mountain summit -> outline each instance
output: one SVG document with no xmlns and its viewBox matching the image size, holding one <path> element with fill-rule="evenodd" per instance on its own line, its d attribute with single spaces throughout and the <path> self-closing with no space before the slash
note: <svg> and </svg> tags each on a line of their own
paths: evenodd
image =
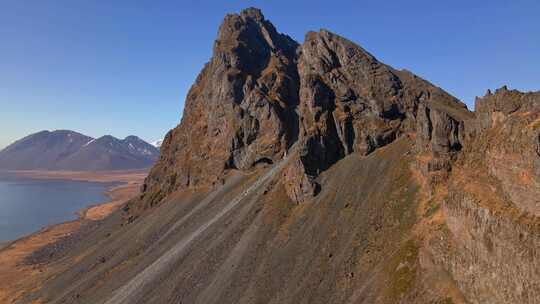
<svg viewBox="0 0 540 304">
<path fill-rule="evenodd" d="M 17 170 L 64 170 L 87 171 L 137 169 L 150 167 L 157 159 L 159 155 L 158 149 L 135 136 L 129 136 L 122 140 L 109 135 L 100 137 L 96 139 L 73 131 L 65 130 L 44 131 L 33 134 L 15 142 L 0 152 L 0 169 Z"/>
<path fill-rule="evenodd" d="M 460 146 L 460 124 L 472 115 L 460 101 L 410 72 L 396 70 L 380 62 L 365 50 L 344 38 L 325 30 L 307 33 L 304 44 L 300 45 L 287 36 L 277 32 L 258 9 L 249 8 L 236 15 L 227 15 L 220 27 L 212 58 L 205 67 L 188 93 L 182 121 L 179 126 L 168 134 L 162 145 L 163 158 L 153 169 L 147 181 L 145 195 L 161 197 L 177 189 L 220 184 L 229 170 L 248 170 L 260 163 L 276 163 L 297 143 L 293 164 L 284 173 L 285 188 L 290 198 L 299 203 L 314 195 L 318 190 L 316 179 L 319 173 L 347 155 L 356 152 L 365 155 L 392 142 L 402 134 L 418 131 L 418 149 L 437 153 L 437 161 L 447 161 Z M 164 184 L 164 178 L 172 182 Z"/>
<path fill-rule="evenodd" d="M 392 68 L 356 44 L 329 31 L 308 32 L 302 45 L 276 30 L 258 9 L 251 8 L 226 16 L 219 29 L 212 56 L 189 91 L 181 123 L 167 134 L 161 147 L 161 155 L 144 184 L 141 195 L 101 223 L 64 242 L 60 254 L 42 254 L 56 271 L 48 275 L 41 288 L 24 299 L 51 303 L 375 303 L 539 303 L 540 211 L 537 200 L 540 190 L 540 93 L 523 93 L 504 87 L 477 100 L 475 113 L 445 91 L 410 72 Z M 41 252 L 55 252 L 52 247 Z"/>
</svg>

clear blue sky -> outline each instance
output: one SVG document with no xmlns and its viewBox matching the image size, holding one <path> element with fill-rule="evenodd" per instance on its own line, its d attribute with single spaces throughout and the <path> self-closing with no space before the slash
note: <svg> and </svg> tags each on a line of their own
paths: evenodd
<svg viewBox="0 0 540 304">
<path fill-rule="evenodd" d="M 540 90 L 540 1 L 505 1 L 501 0 L 481 1 L 279 1 L 87 1 L 78 0 L 52 1 L 1 0 L 0 9 L 0 148 L 27 134 L 45 129 L 70 129 L 94 136 L 109 134 L 119 137 L 135 134 L 147 140 L 159 139 L 180 121 L 185 95 L 203 65 L 209 58 L 218 27 L 224 15 L 249 6 L 259 7 L 278 29 L 301 42 L 306 31 L 326 28 L 358 43 L 381 60 L 397 68 L 406 68 L 442 87 L 471 106 L 476 95 L 483 95 L 488 88 L 496 88 L 505 84 L 521 90 Z"/>
</svg>

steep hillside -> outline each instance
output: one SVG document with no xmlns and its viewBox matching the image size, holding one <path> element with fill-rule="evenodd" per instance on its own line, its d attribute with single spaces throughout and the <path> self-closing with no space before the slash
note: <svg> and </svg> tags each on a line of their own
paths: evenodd
<svg viewBox="0 0 540 304">
<path fill-rule="evenodd" d="M 225 17 L 214 46 L 213 55 L 190 90 L 181 123 L 168 133 L 161 147 L 162 155 L 146 179 L 142 194 L 101 223 L 64 240 L 62 250 L 42 249 L 54 255 L 37 254 L 50 270 L 42 274 L 44 286 L 25 295 L 20 302 L 67 303 L 395 303 L 536 303 L 540 302 L 539 209 L 536 198 L 540 192 L 540 93 L 523 93 L 502 88 L 479 99 L 474 113 L 446 92 L 410 72 L 397 70 L 383 63 L 356 44 L 326 30 L 309 32 L 301 45 L 276 30 L 259 10 L 251 8 Z"/>
<path fill-rule="evenodd" d="M 0 152 L 0 169 L 9 170 L 75 170 L 85 171 L 131 169 L 149 168 L 159 157 L 159 150 L 135 136 L 129 136 L 122 140 L 117 139 L 111 136 L 104 136 L 97 139 L 71 131 L 60 130 L 56 131 L 44 131 L 30 135 L 12 144 Z"/>
<path fill-rule="evenodd" d="M 472 303 L 540 303 L 540 254 L 538 250 L 540 243 L 540 203 L 538 199 L 540 192 L 540 92 L 524 93 L 502 87 L 493 94 L 491 92 L 476 101 L 477 119 L 465 125 L 471 133 L 447 183 L 447 195 L 440 202 L 445 222 L 445 237 L 434 236 L 428 248 L 433 251 L 434 260 L 447 270 L 456 282 L 468 301 Z"/>
</svg>

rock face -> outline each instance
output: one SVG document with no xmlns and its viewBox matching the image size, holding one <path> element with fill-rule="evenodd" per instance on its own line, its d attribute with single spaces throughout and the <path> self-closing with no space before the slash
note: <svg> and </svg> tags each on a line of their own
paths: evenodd
<svg viewBox="0 0 540 304">
<path fill-rule="evenodd" d="M 469 303 L 535 303 L 540 300 L 539 287 L 540 277 L 539 266 L 540 256 L 537 249 L 540 241 L 540 204 L 537 197 L 540 192 L 540 158 L 538 152 L 538 138 L 540 131 L 540 93 L 523 93 L 502 87 L 493 94 L 489 92 L 483 97 L 476 100 L 476 118 L 465 122 L 466 133 L 463 150 L 453 165 L 452 172 L 444 186 L 448 194 L 440 201 L 445 219 L 441 230 L 435 234 L 427 246 L 435 262 L 448 271 Z"/>
<path fill-rule="evenodd" d="M 504 191 L 515 205 L 523 211 L 540 216 L 540 202 L 537 197 L 540 192 L 540 140 L 539 135 L 540 119 L 538 115 L 540 111 L 540 92 L 532 93 L 522 93 L 516 90 L 509 90 L 504 86 L 492 94 L 488 94 L 484 97 L 476 99 L 476 111 L 478 118 L 474 127 L 475 136 L 469 145 L 469 151 L 467 158 L 469 164 L 483 164 L 489 174 L 499 180 Z"/>
<path fill-rule="evenodd" d="M 540 226 L 537 218 L 521 215 L 512 211 L 498 212 L 491 206 L 486 206 L 481 196 L 464 193 L 459 189 L 454 189 L 448 201 L 444 206 L 444 212 L 448 216 L 447 223 L 450 233 L 450 249 L 441 254 L 440 262 L 449 272 L 458 284 L 459 288 L 471 303 L 536 303 L 540 297 L 540 287 L 538 265 L 540 257 L 538 250 L 540 243 Z"/>
<path fill-rule="evenodd" d="M 356 44 L 325 30 L 308 33 L 302 46 L 275 30 L 258 9 L 247 9 L 238 14 L 226 16 L 215 43 L 213 55 L 189 92 L 181 124 L 168 133 L 161 148 L 161 157 L 144 183 L 142 195 L 86 233 L 52 263 L 60 269 L 49 275 L 43 288 L 24 297 L 26 302 L 83 303 L 427 303 L 540 303 L 540 238 L 540 93 L 523 93 L 504 87 L 477 100 L 475 112 L 469 112 L 462 102 L 414 74 L 387 66 Z"/>
<path fill-rule="evenodd" d="M 162 147 L 162 158 L 154 168 L 145 184 L 144 200 L 156 202 L 176 189 L 221 184 L 226 172 L 231 169 L 247 170 L 260 163 L 271 164 L 283 157 L 295 142 L 299 152 L 291 166 L 284 173 L 287 194 L 299 203 L 315 195 L 319 186 L 313 181 L 319 174 L 344 156 L 356 152 L 366 155 L 396 139 L 399 135 L 421 129 L 418 140 L 424 150 L 439 154 L 460 150 L 460 130 L 462 121 L 472 116 L 461 102 L 435 86 L 407 71 L 398 71 L 380 62 L 370 54 L 350 41 L 324 30 L 318 33 L 310 32 L 301 46 L 286 35 L 279 34 L 258 9 L 248 9 L 237 15 L 227 15 L 220 27 L 212 58 L 202 71 L 188 94 L 182 122 L 167 135 Z"/>
<path fill-rule="evenodd" d="M 129 136 L 122 140 L 109 136 L 104 136 L 96 139 L 73 131 L 65 130 L 43 131 L 28 136 L 12 144 L 0 152 L 0 169 L 9 170 L 64 170 L 87 171 L 110 170 L 140 169 L 152 166 L 159 156 L 159 150 L 135 136 Z"/>
<path fill-rule="evenodd" d="M 258 164 L 271 164 L 282 157 L 296 139 L 298 131 L 298 119 L 295 112 L 298 102 L 298 79 L 295 60 L 297 43 L 287 36 L 278 33 L 272 24 L 265 20 L 261 12 L 256 9 L 247 9 L 239 15 L 227 15 L 219 29 L 218 37 L 214 44 L 213 56 L 203 69 L 188 94 L 181 124 L 167 135 L 161 147 L 162 157 L 147 179 L 145 196 L 155 200 L 177 189 L 189 187 L 200 187 L 221 184 L 226 171 L 232 169 L 246 170 Z"/>
<path fill-rule="evenodd" d="M 420 150 L 435 154 L 436 158 L 461 149 L 460 132 L 463 120 L 472 116 L 463 104 L 445 92 L 413 74 L 406 71 L 398 71 L 380 62 L 373 56 L 355 44 L 324 29 L 317 33 L 313 32 L 308 33 L 302 46 L 298 67 L 300 78 L 300 121 L 301 129 L 300 140 L 303 151 L 297 164 L 297 174 L 287 173 L 289 178 L 302 181 L 295 184 L 291 182 L 288 192 L 293 193 L 296 200 L 304 200 L 296 193 L 306 193 L 307 181 L 312 179 L 344 156 L 354 152 L 366 155 L 378 148 L 386 145 L 405 133 L 416 132 L 418 137 L 418 146 Z M 308 194 L 317 193 L 313 188 Z M 302 177 L 302 171 L 306 176 Z"/>
</svg>

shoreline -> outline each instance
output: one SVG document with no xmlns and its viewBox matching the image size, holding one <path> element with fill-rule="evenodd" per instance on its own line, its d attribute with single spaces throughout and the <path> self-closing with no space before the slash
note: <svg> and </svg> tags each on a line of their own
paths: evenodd
<svg viewBox="0 0 540 304">
<path fill-rule="evenodd" d="M 137 195 L 148 172 L 147 170 L 126 170 L 122 171 L 87 172 L 77 171 L 9 171 L 9 173 L 20 177 L 34 179 L 51 179 L 96 182 L 109 182 L 122 183 L 108 187 L 104 193 L 108 199 L 102 202 L 95 203 L 77 212 L 77 219 L 46 226 L 39 230 L 15 240 L 0 242 L 0 303 L 13 303 L 23 295 L 39 287 L 41 282 L 54 273 L 54 269 L 52 269 L 46 264 L 29 265 L 21 262 L 27 257 L 38 250 L 78 231 L 83 223 L 87 221 L 99 221 L 119 208 L 126 202 Z"/>
<path fill-rule="evenodd" d="M 139 169 L 135 170 L 122 170 L 100 171 L 56 171 L 34 170 L 10 170 L 0 171 L 14 175 L 18 177 L 33 179 L 43 179 L 48 180 L 52 179 L 61 180 L 84 181 L 91 182 L 121 182 L 125 183 L 136 182 L 142 182 L 149 172 L 149 169 Z"/>
</svg>

